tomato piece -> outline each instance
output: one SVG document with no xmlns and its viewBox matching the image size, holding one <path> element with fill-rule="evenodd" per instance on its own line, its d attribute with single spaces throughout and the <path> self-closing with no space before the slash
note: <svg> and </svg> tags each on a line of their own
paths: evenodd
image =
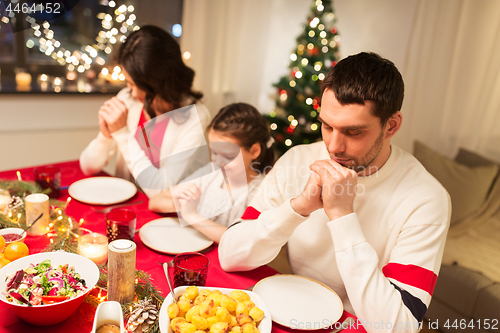
<svg viewBox="0 0 500 333">
<path fill-rule="evenodd" d="M 69 296 L 41 296 L 41 298 L 44 304 L 51 304 L 61 302 L 69 298 L 67 297 Z"/>
</svg>

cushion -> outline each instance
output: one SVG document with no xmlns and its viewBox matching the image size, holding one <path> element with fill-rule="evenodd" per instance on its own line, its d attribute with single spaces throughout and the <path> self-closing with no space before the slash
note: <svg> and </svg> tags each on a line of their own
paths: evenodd
<svg viewBox="0 0 500 333">
<path fill-rule="evenodd" d="M 500 284 L 494 284 L 482 290 L 478 298 L 476 308 L 473 315 L 475 319 L 480 319 L 484 322 L 485 319 L 487 319 L 491 322 L 493 318 L 500 320 Z M 500 324 L 497 324 L 497 330 Z"/>
<path fill-rule="evenodd" d="M 475 305 L 481 291 L 485 288 L 492 285 L 492 281 L 488 279 L 481 274 L 456 265 L 449 266 L 443 265 L 441 268 L 434 291 L 433 298 L 438 299 L 449 307 L 461 314 L 468 317 L 472 317 Z"/>
<path fill-rule="evenodd" d="M 460 148 L 454 160 L 459 163 L 471 167 L 489 166 L 497 164 L 496 162 L 488 159 L 482 156 L 470 151 L 463 148 Z"/>
<path fill-rule="evenodd" d="M 451 225 L 457 224 L 469 216 L 478 212 L 485 201 L 487 197 L 488 193 L 499 170 L 499 165 L 495 164 L 487 166 L 469 167 L 459 163 L 431 149 L 417 140 L 414 145 L 414 155 L 427 170 L 431 174 L 444 186 L 450 195 L 452 204 L 452 208 Z"/>
</svg>

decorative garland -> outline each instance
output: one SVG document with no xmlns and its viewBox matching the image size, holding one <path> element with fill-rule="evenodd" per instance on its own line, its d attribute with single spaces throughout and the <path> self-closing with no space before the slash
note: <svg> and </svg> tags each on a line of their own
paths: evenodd
<svg viewBox="0 0 500 333">
<path fill-rule="evenodd" d="M 50 209 L 50 232 L 47 234 L 50 238 L 50 244 L 41 252 L 51 252 L 61 250 L 72 253 L 77 253 L 78 238 L 85 231 L 91 231 L 82 227 L 83 219 L 77 222 L 65 213 L 65 210 L 70 199 L 64 201 L 49 199 Z M 24 200 L 27 195 L 34 193 L 47 193 L 47 191 L 43 191 L 36 183 L 19 180 L 0 180 L 0 189 L 8 190 L 12 197 L 11 201 L 7 206 L 4 211 L 0 211 L 0 229 L 9 227 L 20 228 L 26 227 L 25 205 Z M 129 319 L 134 308 L 138 305 L 146 301 L 155 305 L 158 310 L 161 308 L 164 298 L 152 283 L 150 275 L 143 271 L 136 270 L 135 300 L 121 306 L 124 314 L 124 318 Z M 102 294 L 106 292 L 108 277 L 107 270 L 101 267 L 99 280 L 96 286 L 100 289 L 98 296 L 88 295 L 84 301 L 96 307 L 107 298 Z M 159 320 L 157 316 L 153 323 L 143 332 L 150 333 L 159 333 Z"/>
</svg>

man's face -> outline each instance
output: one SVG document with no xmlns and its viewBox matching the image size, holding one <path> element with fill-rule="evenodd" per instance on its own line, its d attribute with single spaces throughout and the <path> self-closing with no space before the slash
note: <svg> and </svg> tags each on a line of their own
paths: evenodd
<svg viewBox="0 0 500 333">
<path fill-rule="evenodd" d="M 378 159 L 379 155 L 383 148 L 385 143 L 385 132 L 380 123 L 380 119 L 371 113 L 372 102 L 366 100 L 365 105 L 351 104 L 342 106 L 337 100 L 332 90 L 328 88 L 323 94 L 321 112 L 318 118 L 322 123 L 322 136 L 330 156 L 333 160 L 345 167 L 352 168 L 361 174 L 365 169 L 369 174 L 377 170 L 371 170 L 370 166 L 380 167 Z"/>
</svg>

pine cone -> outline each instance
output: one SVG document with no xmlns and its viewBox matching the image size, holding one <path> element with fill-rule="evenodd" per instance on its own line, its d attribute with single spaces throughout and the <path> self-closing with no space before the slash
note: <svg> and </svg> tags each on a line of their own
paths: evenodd
<svg viewBox="0 0 500 333">
<path fill-rule="evenodd" d="M 136 332 L 138 333 L 145 332 L 151 324 L 153 324 L 157 318 L 158 313 L 156 305 L 151 302 L 151 299 L 140 300 L 134 304 L 133 309 L 131 313 L 127 322 L 127 329 L 131 332 Z"/>
<path fill-rule="evenodd" d="M 6 212 L 13 211 L 18 208 L 23 204 L 23 200 L 18 196 L 12 196 L 10 200 L 6 206 L 5 209 Z"/>
</svg>

